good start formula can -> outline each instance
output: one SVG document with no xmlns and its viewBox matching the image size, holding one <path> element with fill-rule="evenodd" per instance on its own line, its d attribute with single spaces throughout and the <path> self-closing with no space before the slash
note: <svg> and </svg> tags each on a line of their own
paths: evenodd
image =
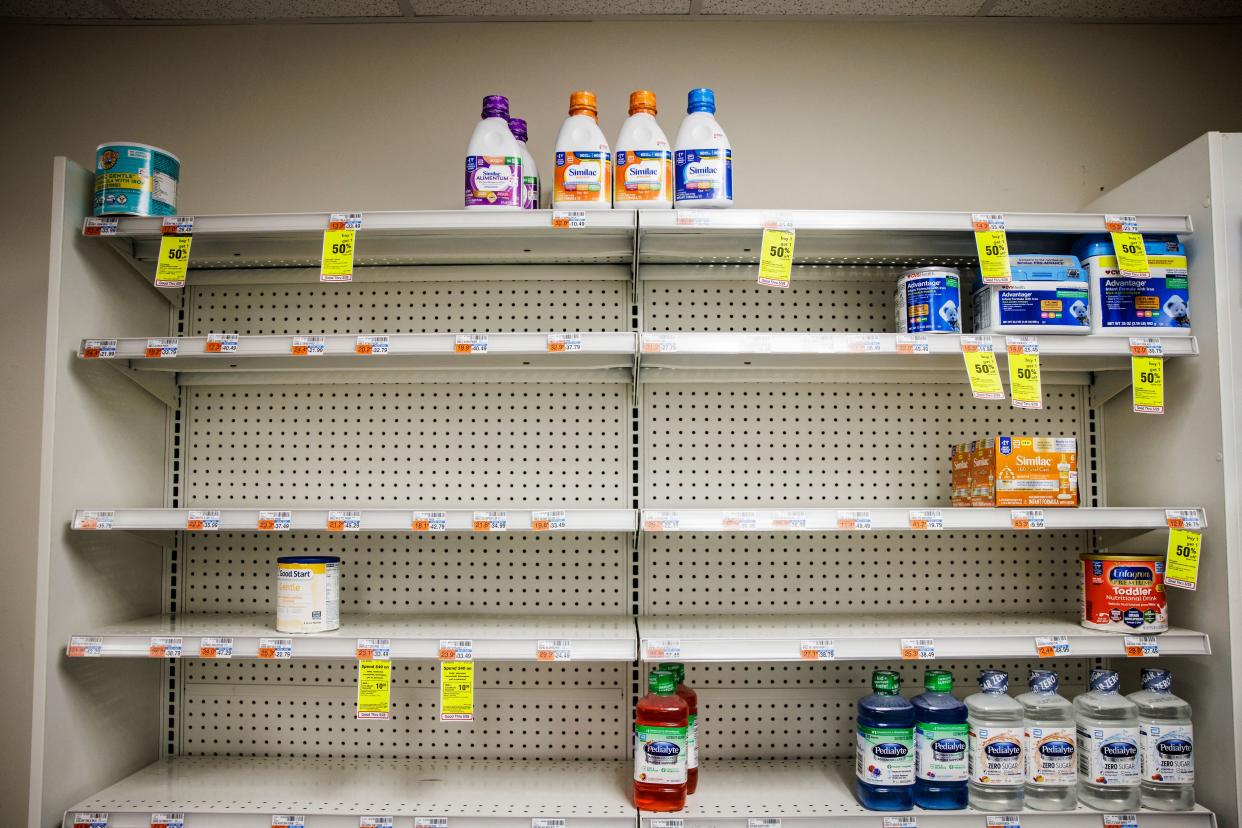
<svg viewBox="0 0 1242 828">
<path fill-rule="evenodd" d="M 119 141 L 102 144 L 97 148 L 94 205 L 94 215 L 171 216 L 176 214 L 176 199 L 180 168 L 180 159 L 165 150 L 141 143 Z"/>
<path fill-rule="evenodd" d="M 1079 556 L 1083 570 L 1082 625 L 1088 628 L 1124 633 L 1160 633 L 1168 630 L 1167 598 L 1164 583 L 1165 556 L 1160 554 L 1105 554 L 1085 553 Z"/>
<path fill-rule="evenodd" d="M 276 627 L 278 631 L 290 633 L 315 633 L 333 630 L 339 628 L 340 578 L 340 558 L 333 556 L 291 556 L 278 558 L 277 589 L 277 612 Z"/>
<path fill-rule="evenodd" d="M 961 333 L 961 318 L 960 273 L 954 268 L 931 266 L 904 271 L 899 279 L 895 299 L 897 333 Z"/>
</svg>

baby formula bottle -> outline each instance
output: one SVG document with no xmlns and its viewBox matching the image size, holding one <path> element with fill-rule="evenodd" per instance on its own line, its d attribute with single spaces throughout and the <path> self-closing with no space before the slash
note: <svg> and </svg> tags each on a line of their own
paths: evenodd
<svg viewBox="0 0 1242 828">
<path fill-rule="evenodd" d="M 1141 780 L 1141 798 L 1143 807 L 1159 810 L 1188 810 L 1194 807 L 1194 768 L 1193 735 L 1190 704 L 1171 693 L 1172 678 L 1169 670 L 1146 668 L 1141 671 L 1142 689 L 1126 697 L 1138 707 Z"/>
<path fill-rule="evenodd" d="M 686 701 L 689 709 L 687 739 L 687 794 L 693 794 L 697 788 L 698 774 L 698 722 L 697 693 L 685 684 L 685 672 L 684 663 L 660 663 L 659 669 L 672 673 L 677 680 L 676 691 L 677 695 Z"/>
<path fill-rule="evenodd" d="M 979 681 L 980 691 L 964 700 L 968 710 L 970 762 L 969 803 L 975 809 L 989 811 L 1016 811 L 1022 809 L 1025 766 L 1023 755 L 1024 730 L 1022 705 L 1008 696 L 1008 673 L 997 670 L 982 670 Z"/>
<path fill-rule="evenodd" d="M 685 806 L 687 777 L 686 748 L 689 708 L 687 702 L 676 694 L 677 678 L 668 671 L 652 670 L 648 676 L 649 693 L 637 702 L 635 714 L 634 773 L 635 804 L 638 809 L 665 812 L 682 810 Z"/>
<path fill-rule="evenodd" d="M 1030 691 L 1015 698 L 1024 709 L 1024 744 L 1026 781 L 1024 786 L 1026 807 L 1038 810 L 1071 810 L 1077 805 L 1075 748 L 1076 738 L 1074 709 L 1071 702 L 1058 694 L 1059 682 L 1057 674 L 1052 670 L 1032 669 L 1029 678 Z"/>
<path fill-rule="evenodd" d="M 857 702 L 856 759 L 856 796 L 866 809 L 885 811 L 904 811 L 912 808 L 915 770 L 914 735 L 915 718 L 914 707 L 900 695 L 900 676 L 895 672 L 878 670 L 873 673 L 871 681 L 873 692 Z"/>
<path fill-rule="evenodd" d="M 689 208 L 722 208 L 732 206 L 733 199 L 731 146 L 722 128 L 715 118 L 716 104 L 713 90 L 709 88 L 699 88 L 689 91 L 687 113 L 678 132 L 675 149 L 676 182 L 675 195 L 675 206 Z"/>
<path fill-rule="evenodd" d="M 522 209 L 522 147 L 509 129 L 509 101 L 504 95 L 490 95 L 483 99 L 482 119 L 472 133 L 466 153 L 465 188 L 465 209 L 516 210 Z"/>
<path fill-rule="evenodd" d="M 1120 680 L 1117 672 L 1103 669 L 1092 669 L 1090 677 L 1090 690 L 1074 698 L 1077 738 L 1078 772 L 1078 799 L 1084 805 L 1102 811 L 1128 811 L 1140 806 L 1140 788 L 1139 729 L 1137 705 L 1119 693 Z"/>
<path fill-rule="evenodd" d="M 522 205 L 524 209 L 538 209 L 540 201 L 540 183 L 536 164 L 527 146 L 528 136 L 527 123 L 524 119 L 516 118 L 509 118 L 508 123 L 511 132 L 520 145 L 522 164 L 522 179 L 523 185 L 522 196 Z"/>
<path fill-rule="evenodd" d="M 554 178 L 553 207 L 567 209 L 612 209 L 611 179 L 612 156 L 604 135 L 598 124 L 596 95 L 588 91 L 574 91 L 570 97 L 569 116 L 561 127 L 556 143 Z"/>
<path fill-rule="evenodd" d="M 952 695 L 953 679 L 951 672 L 940 670 L 927 670 L 924 677 L 925 692 L 910 699 L 915 711 L 916 776 L 913 793 L 914 804 L 922 808 L 944 810 L 965 809 L 968 803 L 968 731 L 966 706 Z"/>
<path fill-rule="evenodd" d="M 657 113 L 655 93 L 645 90 L 631 92 L 628 119 L 623 124 L 616 144 L 613 207 L 643 209 L 671 207 L 673 202 L 673 178 L 672 149 L 655 117 Z"/>
</svg>

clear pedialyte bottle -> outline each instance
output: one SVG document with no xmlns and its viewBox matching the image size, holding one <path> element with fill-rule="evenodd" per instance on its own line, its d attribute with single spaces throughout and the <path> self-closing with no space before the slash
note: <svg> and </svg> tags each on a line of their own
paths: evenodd
<svg viewBox="0 0 1242 828">
<path fill-rule="evenodd" d="M 856 741 L 856 794 L 860 803 L 867 809 L 883 811 L 904 811 L 912 808 L 915 767 L 914 738 L 915 714 L 912 704 L 900 696 L 900 676 L 895 672 L 878 670 L 873 673 L 871 685 L 874 692 L 857 702 Z"/>
<path fill-rule="evenodd" d="M 1016 811 L 1022 809 L 1024 797 L 1025 763 L 1023 755 L 1024 730 L 1022 705 L 1008 696 L 1008 673 L 998 670 L 982 670 L 979 681 L 980 691 L 965 700 L 968 711 L 970 761 L 969 804 L 975 809 L 989 811 Z"/>
<path fill-rule="evenodd" d="M 924 676 L 925 692 L 910 699 L 915 711 L 916 776 L 913 795 L 915 805 L 924 809 L 943 810 L 965 809 L 968 803 L 968 782 L 969 776 L 967 706 L 952 695 L 953 675 L 946 670 L 927 670 Z"/>
<path fill-rule="evenodd" d="M 1141 771 L 1141 798 L 1143 807 L 1164 811 L 1192 809 L 1194 805 L 1194 743 L 1190 704 L 1171 693 L 1172 677 L 1169 670 L 1146 668 L 1141 671 L 1142 689 L 1126 697 L 1137 706 L 1139 723 Z"/>
<path fill-rule="evenodd" d="M 1054 670 L 1032 669 L 1029 676 L 1029 691 L 1015 698 L 1024 710 L 1025 802 L 1027 807 L 1038 810 L 1072 810 L 1077 804 L 1077 777 L 1075 717 L 1072 703 L 1058 694 L 1059 680 Z"/>
<path fill-rule="evenodd" d="M 1093 668 L 1090 675 L 1090 689 L 1074 699 L 1077 736 L 1078 772 L 1078 798 L 1083 805 L 1101 811 L 1128 811 L 1140 807 L 1140 789 L 1139 726 L 1137 705 L 1119 693 L 1120 681 L 1117 671 Z"/>
</svg>

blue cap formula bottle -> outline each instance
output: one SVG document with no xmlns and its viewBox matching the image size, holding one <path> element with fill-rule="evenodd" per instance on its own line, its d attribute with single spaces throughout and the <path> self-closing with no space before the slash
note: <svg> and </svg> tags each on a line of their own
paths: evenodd
<svg viewBox="0 0 1242 828">
<path fill-rule="evenodd" d="M 714 91 L 708 88 L 699 88 L 689 91 L 687 114 L 680 127 L 675 146 L 675 183 L 674 206 L 682 208 L 722 208 L 732 206 L 733 197 L 732 178 L 732 154 L 729 140 L 715 117 L 716 105 Z"/>
<path fill-rule="evenodd" d="M 900 696 L 900 676 L 895 672 L 879 670 L 872 674 L 872 693 L 857 702 L 856 753 L 856 793 L 859 801 L 866 809 L 884 811 L 902 811 L 912 809 L 915 774 L 915 748 L 914 741 L 915 711 L 911 703 Z"/>
</svg>

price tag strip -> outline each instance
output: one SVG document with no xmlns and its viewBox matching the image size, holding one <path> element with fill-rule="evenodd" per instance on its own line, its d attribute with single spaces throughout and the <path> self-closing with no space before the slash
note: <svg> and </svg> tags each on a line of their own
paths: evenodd
<svg viewBox="0 0 1242 828">
<path fill-rule="evenodd" d="M 1164 583 L 1169 586 L 1193 591 L 1197 589 L 1197 576 L 1199 565 L 1202 537 L 1199 532 L 1185 529 L 1173 528 L 1169 530 L 1169 536 L 1165 568 Z"/>
<path fill-rule="evenodd" d="M 1133 411 L 1137 413 L 1164 414 L 1163 366 L 1163 347 L 1159 338 L 1143 337 L 1130 338 L 1130 347 L 1132 358 Z"/>
<path fill-rule="evenodd" d="M 198 657 L 202 659 L 228 659 L 233 657 L 233 639 L 229 637 L 202 637 L 200 641 Z"/>
<path fill-rule="evenodd" d="M 382 658 L 359 659 L 358 665 L 356 720 L 388 720 L 390 716 L 391 680 L 391 660 L 386 656 Z"/>
<path fill-rule="evenodd" d="M 553 640 L 549 639 L 541 639 L 536 642 L 536 660 L 542 662 L 563 662 L 571 660 L 571 641 L 566 639 Z"/>
<path fill-rule="evenodd" d="M 184 828 L 185 824 L 185 818 L 183 813 L 153 813 L 150 819 L 150 828 Z"/>
<path fill-rule="evenodd" d="M 291 527 L 291 511 L 285 510 L 260 510 L 256 528 L 260 531 L 289 531 Z"/>
<path fill-rule="evenodd" d="M 799 659 L 804 660 L 836 660 L 835 643 L 829 639 L 804 639 L 800 641 L 799 652 Z"/>
<path fill-rule="evenodd" d="M 415 816 L 414 821 L 414 828 L 447 828 L 449 822 L 447 817 L 435 817 Z"/>
<path fill-rule="evenodd" d="M 155 286 L 161 288 L 181 288 L 185 286 L 192 241 L 194 217 L 163 217 L 161 228 L 161 242 L 154 279 Z"/>
<path fill-rule="evenodd" d="M 910 510 L 909 515 L 909 522 L 910 528 L 917 531 L 932 530 L 944 530 L 944 524 L 943 512 L 940 510 Z"/>
<path fill-rule="evenodd" d="M 672 353 L 677 351 L 677 344 L 675 339 L 671 335 L 658 333 L 643 333 L 641 337 L 640 349 L 642 353 Z"/>
<path fill-rule="evenodd" d="M 439 645 L 438 656 L 441 661 L 473 661 L 473 651 L 472 640 L 441 640 Z"/>
<path fill-rule="evenodd" d="M 781 818 L 748 818 L 747 823 L 747 828 L 781 828 Z"/>
<path fill-rule="evenodd" d="M 681 643 L 679 639 L 644 639 L 643 644 L 644 661 L 657 661 L 680 658 L 682 654 Z"/>
<path fill-rule="evenodd" d="M 188 513 L 185 528 L 189 531 L 218 531 L 220 527 L 221 512 L 217 510 L 198 510 L 190 509 Z"/>
<path fill-rule="evenodd" d="M 721 518 L 721 528 L 730 531 L 745 531 L 757 529 L 757 514 L 752 511 L 726 511 Z"/>
<path fill-rule="evenodd" d="M 685 828 L 685 820 L 682 818 L 656 818 L 649 820 L 649 828 Z"/>
<path fill-rule="evenodd" d="M 394 822 L 393 817 L 389 816 L 361 816 L 359 819 L 359 828 L 393 828 Z"/>
<path fill-rule="evenodd" d="M 360 660 L 389 660 L 391 656 L 391 639 L 381 638 L 374 639 L 365 638 L 356 640 L 356 646 L 355 659 Z"/>
<path fill-rule="evenodd" d="M 293 642 L 291 638 L 260 638 L 257 653 L 259 659 L 290 660 L 292 656 Z"/>
<path fill-rule="evenodd" d="M 1033 336 L 1006 336 L 1006 346 L 1010 383 L 1011 402 L 1013 407 L 1034 410 L 1042 410 L 1042 388 L 1038 339 Z"/>
<path fill-rule="evenodd" d="M 917 816 L 890 816 L 882 817 L 882 828 L 917 828 Z"/>
<path fill-rule="evenodd" d="M 239 334 L 235 333 L 209 333 L 204 348 L 204 352 L 210 354 L 233 354 L 237 353 L 240 339 Z"/>
<path fill-rule="evenodd" d="M 116 357 L 117 345 L 117 339 L 85 339 L 82 343 L 79 353 L 83 359 L 112 359 Z"/>
<path fill-rule="evenodd" d="M 1052 636 L 1036 636 L 1035 641 L 1035 650 L 1038 658 L 1066 657 L 1070 655 L 1070 643 L 1067 635 L 1054 635 Z"/>
<path fill-rule="evenodd" d="M 986 817 L 986 824 L 987 828 L 1020 828 L 1020 817 L 1016 815 L 990 815 Z"/>
<path fill-rule="evenodd" d="M 87 237 L 116 236 L 119 226 L 119 217 L 113 216 L 107 216 L 105 217 L 87 217 L 84 223 L 83 234 Z"/>
<path fill-rule="evenodd" d="M 291 348 L 290 353 L 294 356 L 321 356 L 325 353 L 326 343 L 326 338 L 320 334 L 315 336 L 296 336 L 292 338 Z"/>
<path fill-rule="evenodd" d="M 547 352 L 554 353 L 581 352 L 583 348 L 582 334 L 577 332 L 571 333 L 549 333 L 547 339 Z"/>
<path fill-rule="evenodd" d="M 923 334 L 896 334 L 896 352 L 899 354 L 921 355 L 930 353 L 930 343 L 927 335 Z"/>
<path fill-rule="evenodd" d="M 972 224 L 980 266 L 979 271 L 983 284 L 1009 284 L 1012 279 L 1007 241 L 1005 220 L 1003 214 L 983 213 L 972 213 Z"/>
<path fill-rule="evenodd" d="M 472 532 L 507 531 L 508 527 L 507 511 L 474 511 L 472 515 Z"/>
<path fill-rule="evenodd" d="M 440 664 L 440 722 L 459 721 L 474 721 L 473 703 L 474 669 L 474 661 L 452 660 L 442 660 Z"/>
<path fill-rule="evenodd" d="M 302 815 L 272 815 L 272 828 L 304 828 L 305 824 L 305 817 Z"/>
<path fill-rule="evenodd" d="M 180 658 L 182 655 L 182 638 L 178 637 L 151 637 L 147 655 L 152 658 Z"/>
<path fill-rule="evenodd" d="M 926 660 L 935 658 L 935 649 L 934 640 L 930 638 L 902 638 L 901 643 L 901 659 L 906 660 Z"/>
<path fill-rule="evenodd" d="M 1186 509 L 1182 510 L 1166 510 L 1166 523 L 1170 529 L 1184 529 L 1198 531 L 1203 528 L 1202 512 L 1198 509 Z"/>
<path fill-rule="evenodd" d="M 534 510 L 532 514 L 530 527 L 532 531 L 558 531 L 566 529 L 566 514 L 564 510 Z"/>
<path fill-rule="evenodd" d="M 1010 510 L 1011 527 L 1016 530 L 1042 530 L 1046 528 L 1044 509 L 1027 509 L 1017 510 Z"/>
<path fill-rule="evenodd" d="M 73 529 L 78 530 L 96 530 L 100 531 L 111 530 L 114 524 L 115 512 L 110 510 L 99 511 L 95 510 L 87 510 L 75 514 Z"/>
<path fill-rule="evenodd" d="M 795 511 L 778 511 L 773 514 L 771 518 L 771 528 L 775 530 L 795 531 L 807 529 L 807 518 L 805 512 Z"/>
<path fill-rule="evenodd" d="M 1153 657 L 1159 655 L 1157 638 L 1153 635 L 1141 635 L 1133 636 L 1127 635 L 1124 639 L 1125 652 L 1127 657 Z"/>
<path fill-rule="evenodd" d="M 369 335 L 360 335 L 356 338 L 355 349 L 355 353 L 359 355 L 385 355 L 389 353 L 389 347 L 390 341 L 388 335 L 382 335 L 373 334 Z"/>
<path fill-rule="evenodd" d="M 144 356 L 149 359 L 170 358 L 176 357 L 179 349 L 179 340 L 176 338 L 149 338 L 144 349 Z"/>
<path fill-rule="evenodd" d="M 583 229 L 587 226 L 586 211 L 582 210 L 554 210 L 552 214 L 551 227 L 559 229 Z"/>
<path fill-rule="evenodd" d="M 643 511 L 643 530 L 650 532 L 674 532 L 679 530 L 680 521 L 678 512 L 668 511 Z"/>
<path fill-rule="evenodd" d="M 764 228 L 762 238 L 757 283 L 764 286 L 786 289 L 790 286 L 795 232 L 790 225 L 783 228 Z"/>
<path fill-rule="evenodd" d="M 321 256 L 320 282 L 351 282 L 353 276 L 356 233 L 362 226 L 362 216 L 358 213 L 331 213 L 329 219 L 328 227 L 324 234 Z"/>
<path fill-rule="evenodd" d="M 447 527 L 447 514 L 442 511 L 415 511 L 412 515 L 411 526 L 413 532 L 445 532 Z"/>
<path fill-rule="evenodd" d="M 1143 238 L 1138 229 L 1138 224 L 1135 216 L 1106 215 L 1105 220 L 1106 228 L 1112 238 L 1120 276 L 1132 278 L 1150 278 L 1150 269 Z"/>
<path fill-rule="evenodd" d="M 108 828 L 109 818 L 109 813 L 91 812 L 75 812 L 71 821 L 72 828 Z"/>
<path fill-rule="evenodd" d="M 91 636 L 71 636 L 66 651 L 67 657 L 102 657 L 103 637 Z"/>
<path fill-rule="evenodd" d="M 456 334 L 454 340 L 454 352 L 460 354 L 476 354 L 488 352 L 488 334 L 484 333 L 467 333 L 465 334 Z"/>
<path fill-rule="evenodd" d="M 973 396 L 977 399 L 996 400 L 1004 399 L 1004 393 L 994 352 L 991 336 L 963 336 L 959 339 Z"/>
<path fill-rule="evenodd" d="M 1102 816 L 1103 828 L 1138 828 L 1138 819 L 1136 814 L 1106 814 Z"/>
<path fill-rule="evenodd" d="M 844 531 L 867 531 L 872 529 L 872 517 L 869 510 L 851 510 L 849 511 L 838 511 L 836 521 L 837 529 Z"/>
<path fill-rule="evenodd" d="M 326 526 L 327 530 L 332 532 L 351 531 L 359 531 L 361 527 L 361 515 L 360 511 L 351 511 L 329 510 Z"/>
</svg>

